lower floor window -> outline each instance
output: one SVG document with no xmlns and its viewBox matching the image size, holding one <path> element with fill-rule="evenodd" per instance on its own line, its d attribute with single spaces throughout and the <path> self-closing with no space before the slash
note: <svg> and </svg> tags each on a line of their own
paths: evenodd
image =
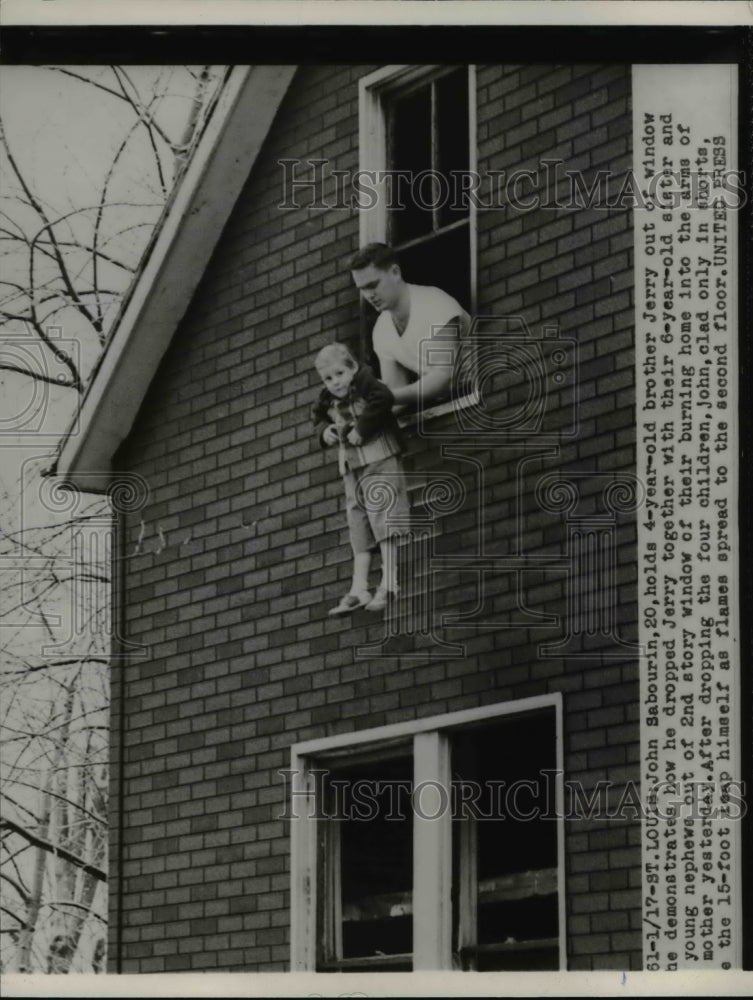
<svg viewBox="0 0 753 1000">
<path fill-rule="evenodd" d="M 560 696 L 545 696 L 304 744 L 294 748 L 292 830 L 293 856 L 293 969 L 409 971 L 415 969 L 540 970 L 564 968 L 564 908 L 562 824 L 558 804 L 561 794 Z"/>
<path fill-rule="evenodd" d="M 400 801 L 412 781 L 411 758 L 403 756 L 331 771 L 326 780 L 325 814 L 322 818 L 319 865 L 321 873 L 320 940 L 317 964 L 319 968 L 359 967 L 362 962 L 363 968 L 384 967 L 395 971 L 411 969 L 412 929 L 413 844 L 411 817 Z"/>
</svg>

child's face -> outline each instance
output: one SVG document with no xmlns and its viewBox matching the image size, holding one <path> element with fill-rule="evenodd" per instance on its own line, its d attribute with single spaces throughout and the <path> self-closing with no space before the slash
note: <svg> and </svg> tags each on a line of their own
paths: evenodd
<svg viewBox="0 0 753 1000">
<path fill-rule="evenodd" d="M 351 382 L 355 374 L 355 369 L 342 362 L 336 362 L 319 369 L 319 373 L 326 388 L 337 398 L 344 398 L 348 393 Z"/>
</svg>

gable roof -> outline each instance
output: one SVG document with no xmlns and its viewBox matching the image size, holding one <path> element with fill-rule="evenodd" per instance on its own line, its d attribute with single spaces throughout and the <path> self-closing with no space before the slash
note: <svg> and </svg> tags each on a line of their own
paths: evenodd
<svg viewBox="0 0 753 1000">
<path fill-rule="evenodd" d="M 260 150 L 295 71 L 295 66 L 233 67 L 224 86 L 216 108 L 160 222 L 147 257 L 143 261 L 105 351 L 89 383 L 74 420 L 59 448 L 55 472 L 69 485 L 87 491 L 105 491 L 111 480 L 113 455 L 129 433 L 158 366 L 202 276 L 221 233 Z"/>
</svg>

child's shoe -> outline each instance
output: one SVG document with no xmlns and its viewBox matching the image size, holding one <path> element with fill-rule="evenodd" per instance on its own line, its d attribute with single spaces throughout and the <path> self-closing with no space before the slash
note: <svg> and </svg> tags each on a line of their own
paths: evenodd
<svg viewBox="0 0 753 1000">
<path fill-rule="evenodd" d="M 381 585 L 376 591 L 373 597 L 366 606 L 366 610 L 374 612 L 383 611 L 391 602 L 395 600 L 397 595 L 394 591 L 388 590 Z"/>
<path fill-rule="evenodd" d="M 349 593 L 342 598 L 337 606 L 329 610 L 328 615 L 331 617 L 337 617 L 344 616 L 353 612 L 358 608 L 370 606 L 371 600 L 371 594 L 367 589 L 356 593 Z"/>
</svg>

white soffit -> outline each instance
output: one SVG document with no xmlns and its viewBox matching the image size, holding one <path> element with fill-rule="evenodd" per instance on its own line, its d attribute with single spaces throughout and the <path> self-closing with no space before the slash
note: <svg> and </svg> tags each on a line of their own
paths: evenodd
<svg viewBox="0 0 753 1000">
<path fill-rule="evenodd" d="M 56 471 L 69 485 L 88 491 L 105 491 L 110 481 L 113 455 L 130 431 L 152 379 L 201 278 L 296 70 L 291 66 L 236 67 L 231 71 L 215 110 L 193 158 L 177 188 L 95 374 L 87 388 L 75 421 L 60 446 Z"/>
</svg>

